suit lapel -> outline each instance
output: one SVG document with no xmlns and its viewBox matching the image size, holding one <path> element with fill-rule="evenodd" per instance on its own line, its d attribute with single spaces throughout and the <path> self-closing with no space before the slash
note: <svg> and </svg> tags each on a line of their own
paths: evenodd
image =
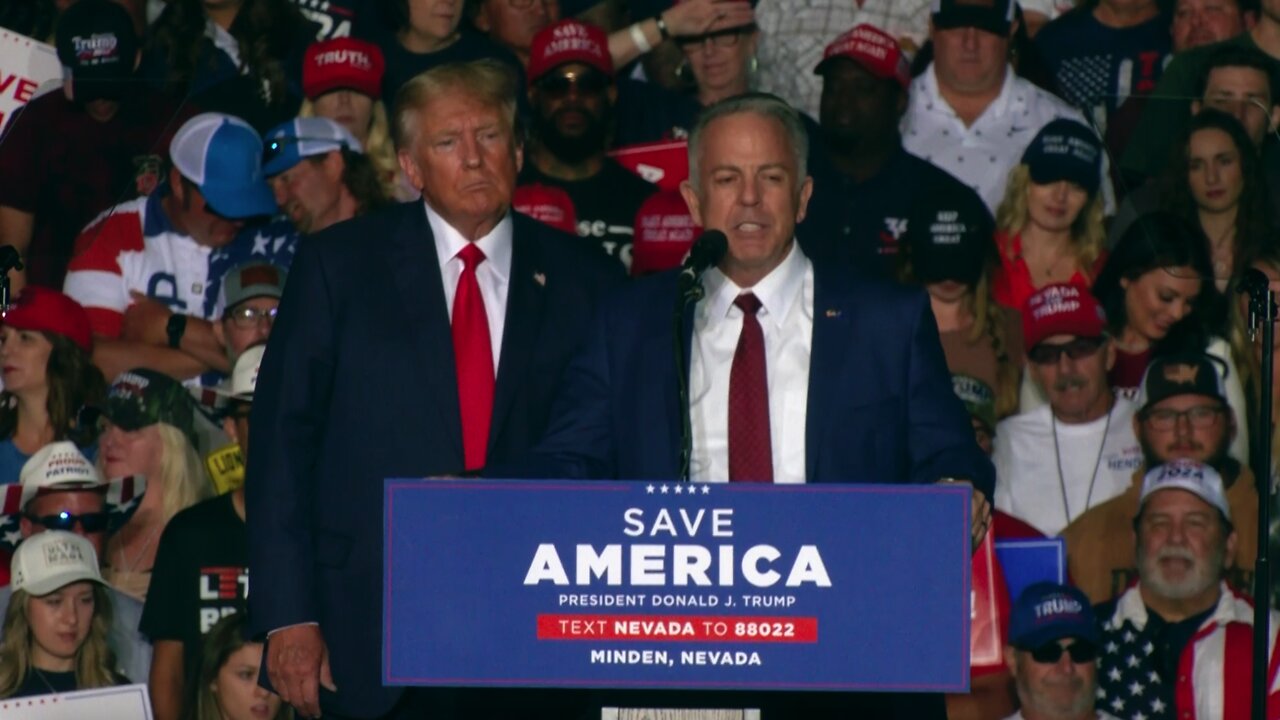
<svg viewBox="0 0 1280 720">
<path fill-rule="evenodd" d="M 821 272 L 815 263 L 814 274 L 814 312 L 806 416 L 805 449 L 807 479 L 812 482 L 818 477 L 818 459 L 822 451 L 821 439 L 827 437 L 826 424 L 831 420 L 839 389 L 831 384 L 846 376 L 843 367 L 851 350 L 848 341 L 851 325 L 854 321 L 852 304 L 844 285 L 835 282 L 831 275 Z"/>
<path fill-rule="evenodd" d="M 547 278 L 536 236 L 537 232 L 521 215 L 513 213 L 513 246 L 511 268 L 508 280 L 508 295 L 490 430 L 489 447 L 494 448 L 521 387 L 527 380 L 531 361 L 537 341 L 543 315 Z"/>
<path fill-rule="evenodd" d="M 425 395 L 441 415 L 441 423 L 456 451 L 459 468 L 463 457 L 463 450 L 452 336 L 436 249 L 423 204 L 419 201 L 403 206 L 403 218 L 391 238 L 392 247 L 390 273 L 408 322 L 403 330 L 414 339 L 418 353 L 425 361 L 422 379 L 428 391 Z"/>
</svg>

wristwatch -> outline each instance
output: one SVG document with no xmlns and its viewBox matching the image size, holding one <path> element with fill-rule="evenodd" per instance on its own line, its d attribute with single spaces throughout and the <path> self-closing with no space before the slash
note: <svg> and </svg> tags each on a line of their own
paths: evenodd
<svg viewBox="0 0 1280 720">
<path fill-rule="evenodd" d="M 166 328 L 169 348 L 178 349 L 187 326 L 187 315 L 179 313 L 175 313 L 170 316 Z"/>
</svg>

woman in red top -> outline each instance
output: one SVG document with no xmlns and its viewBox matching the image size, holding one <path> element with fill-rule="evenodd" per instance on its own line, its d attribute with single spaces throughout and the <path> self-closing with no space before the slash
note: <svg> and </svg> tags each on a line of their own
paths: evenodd
<svg viewBox="0 0 1280 720">
<path fill-rule="evenodd" d="M 1101 175 L 1102 145 L 1096 134 L 1083 124 L 1061 118 L 1046 125 L 1028 146 L 1019 165 L 1011 169 L 1005 195 L 996 213 L 997 232 L 995 238 L 1001 262 L 993 278 L 993 293 L 998 303 L 1019 311 L 1036 290 L 1048 284 L 1065 283 L 1089 287 L 1103 262 L 1105 235 L 1103 201 L 1098 191 Z"/>
</svg>

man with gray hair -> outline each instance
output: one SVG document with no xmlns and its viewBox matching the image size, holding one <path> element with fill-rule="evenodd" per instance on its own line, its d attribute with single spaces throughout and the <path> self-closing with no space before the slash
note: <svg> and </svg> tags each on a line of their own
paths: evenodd
<svg viewBox="0 0 1280 720">
<path fill-rule="evenodd" d="M 494 463 L 508 462 L 525 453 L 544 430 L 554 383 L 582 338 L 598 297 L 622 279 L 621 268 L 602 252 L 511 211 L 512 194 L 524 152 L 515 132 L 515 80 L 502 64 L 485 61 L 438 66 L 410 80 L 397 96 L 394 127 L 401 166 L 423 198 L 330 227 L 300 243 L 272 329 L 256 389 L 246 483 L 250 576 L 270 580 L 256 583 L 248 601 L 254 632 L 267 635 L 266 674 L 277 693 L 305 716 L 368 718 L 440 716 L 513 717 L 488 706 L 459 710 L 435 707 L 442 694 L 381 685 L 383 479 L 473 474 Z M 503 693 L 487 693 L 466 702 L 498 703 Z"/>
<path fill-rule="evenodd" d="M 806 173 L 807 138 L 797 113 L 774 95 L 746 94 L 707 107 L 689 138 L 690 178 L 680 188 L 694 221 L 728 241 L 722 259 L 700 277 L 704 296 L 693 306 L 683 339 L 690 360 L 687 374 L 692 450 L 688 476 L 693 482 L 745 481 L 787 483 L 869 481 L 898 483 L 971 482 L 975 488 L 974 538 L 981 539 L 990 512 L 983 497 L 992 493 L 993 467 L 975 443 L 966 411 L 955 396 L 924 291 L 863 279 L 808 259 L 795 241 L 794 227 L 804 216 L 813 183 Z M 670 310 L 679 294 L 677 271 L 643 277 L 609 298 L 585 346 L 566 372 L 550 428 L 520 476 L 593 479 L 682 478 L 681 418 L 676 405 L 678 382 L 672 355 Z M 941 717 L 946 714 L 941 697 L 882 695 L 867 697 L 815 694 L 804 696 L 770 694 L 748 704 L 789 717 Z"/>
</svg>

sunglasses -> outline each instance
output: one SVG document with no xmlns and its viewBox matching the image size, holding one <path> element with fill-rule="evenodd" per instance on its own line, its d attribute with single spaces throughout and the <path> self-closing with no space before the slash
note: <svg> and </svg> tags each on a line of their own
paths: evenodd
<svg viewBox="0 0 1280 720">
<path fill-rule="evenodd" d="M 1091 643 L 1078 640 L 1071 645 L 1064 647 L 1056 642 L 1051 642 L 1036 648 L 1030 651 L 1031 656 L 1034 661 L 1041 664 L 1053 664 L 1058 662 L 1064 652 L 1068 653 L 1073 663 L 1080 664 L 1094 661 L 1097 657 L 1097 647 Z"/>
<path fill-rule="evenodd" d="M 548 76 L 538 81 L 537 86 L 540 92 L 551 99 L 561 99 L 568 96 L 572 88 L 576 87 L 578 94 L 596 96 L 604 93 L 609 84 L 608 78 L 599 72 L 588 71 L 579 73 L 567 73 Z"/>
<path fill-rule="evenodd" d="M 1044 365 L 1058 363 L 1063 353 L 1073 360 L 1082 360 L 1095 354 L 1105 341 L 1101 336 L 1093 338 L 1079 338 L 1064 344 L 1054 344 L 1042 342 L 1033 347 L 1027 354 L 1028 359 L 1037 364 Z"/>
<path fill-rule="evenodd" d="M 43 516 L 26 515 L 27 519 L 50 530 L 72 531 L 77 522 L 85 533 L 95 533 L 104 531 L 108 528 L 109 516 L 106 512 L 89 513 L 80 515 L 75 515 L 65 512 Z"/>
</svg>

